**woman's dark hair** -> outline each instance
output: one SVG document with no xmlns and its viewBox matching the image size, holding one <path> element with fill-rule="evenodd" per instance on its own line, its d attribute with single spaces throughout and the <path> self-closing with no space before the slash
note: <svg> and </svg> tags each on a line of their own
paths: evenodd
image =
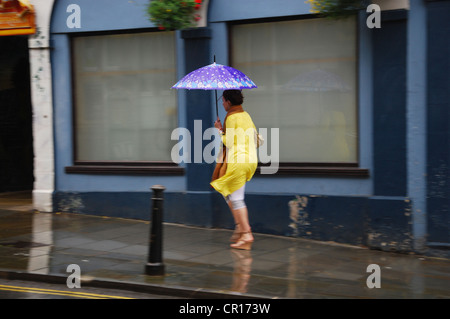
<svg viewBox="0 0 450 319">
<path fill-rule="evenodd" d="M 241 91 L 239 90 L 225 90 L 223 93 L 223 98 L 224 96 L 225 100 L 230 101 L 231 105 L 241 105 L 243 102 L 244 98 Z"/>
</svg>

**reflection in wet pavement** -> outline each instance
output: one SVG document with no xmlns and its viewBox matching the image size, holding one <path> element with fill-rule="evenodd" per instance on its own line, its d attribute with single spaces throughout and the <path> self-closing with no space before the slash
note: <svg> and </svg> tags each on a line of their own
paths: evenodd
<svg viewBox="0 0 450 319">
<path fill-rule="evenodd" d="M 49 258 L 51 250 L 53 244 L 52 231 L 52 215 L 50 214 L 34 213 L 32 221 L 32 243 L 37 243 L 30 247 L 28 263 L 27 271 L 44 274 L 49 274 Z"/>
<path fill-rule="evenodd" d="M 253 251 L 230 250 L 227 242 L 231 231 L 199 228 L 168 224 L 164 225 L 163 257 L 166 268 L 166 276 L 152 277 L 144 275 L 144 267 L 147 260 L 150 222 L 62 213 L 39 213 L 22 210 L 8 210 L 0 204 L 0 271 L 9 271 L 68 276 L 67 269 L 68 264 L 78 264 L 81 269 L 83 283 L 94 279 L 175 288 L 185 288 L 194 291 L 208 291 L 231 294 L 237 296 L 259 296 L 269 298 L 450 298 L 450 260 L 369 250 L 365 248 L 284 237 L 255 234 L 255 242 Z M 381 288 L 369 289 L 365 283 L 370 274 L 366 271 L 369 264 L 378 264 L 381 270 Z"/>
<path fill-rule="evenodd" d="M 251 275 L 251 267 L 253 259 L 252 260 L 251 251 L 239 250 L 230 250 L 233 260 L 234 266 L 233 275 L 233 279 L 232 284 L 230 290 L 242 293 L 246 293 L 248 290 L 248 285 Z"/>
</svg>

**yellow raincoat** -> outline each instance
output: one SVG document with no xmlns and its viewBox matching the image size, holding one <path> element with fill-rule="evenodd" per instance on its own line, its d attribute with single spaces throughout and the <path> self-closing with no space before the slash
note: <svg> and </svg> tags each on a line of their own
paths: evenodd
<svg viewBox="0 0 450 319">
<path fill-rule="evenodd" d="M 250 116 L 247 112 L 243 111 L 242 106 L 232 106 L 225 119 L 224 135 L 222 137 L 222 141 L 224 145 L 223 150 L 219 156 L 212 180 L 211 185 L 214 189 L 226 197 L 243 186 L 248 181 L 252 178 L 256 170 L 258 162 L 256 148 L 256 128 Z"/>
</svg>

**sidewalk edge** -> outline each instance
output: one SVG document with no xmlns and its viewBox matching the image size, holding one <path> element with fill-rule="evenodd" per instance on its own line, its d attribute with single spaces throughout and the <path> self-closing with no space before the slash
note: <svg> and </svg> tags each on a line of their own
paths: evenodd
<svg viewBox="0 0 450 319">
<path fill-rule="evenodd" d="M 203 288 L 193 288 L 181 286 L 173 286 L 150 284 L 139 283 L 127 281 L 118 281 L 110 279 L 101 278 L 85 279 L 81 277 L 81 286 L 110 289 L 116 289 L 137 292 L 194 299 L 275 299 L 272 297 L 226 291 L 222 291 Z M 67 276 L 52 274 L 46 274 L 0 269 L 0 279 L 31 281 L 66 285 L 67 280 Z"/>
</svg>

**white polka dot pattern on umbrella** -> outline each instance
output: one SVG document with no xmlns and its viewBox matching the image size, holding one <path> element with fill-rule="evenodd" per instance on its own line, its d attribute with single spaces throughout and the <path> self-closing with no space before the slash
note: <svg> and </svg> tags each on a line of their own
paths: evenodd
<svg viewBox="0 0 450 319">
<path fill-rule="evenodd" d="M 248 89 L 257 88 L 254 82 L 243 73 L 240 71 L 231 67 L 215 63 L 214 63 L 193 71 L 184 77 L 171 88 L 180 89 L 192 89 L 215 90 L 240 89 Z"/>
</svg>

